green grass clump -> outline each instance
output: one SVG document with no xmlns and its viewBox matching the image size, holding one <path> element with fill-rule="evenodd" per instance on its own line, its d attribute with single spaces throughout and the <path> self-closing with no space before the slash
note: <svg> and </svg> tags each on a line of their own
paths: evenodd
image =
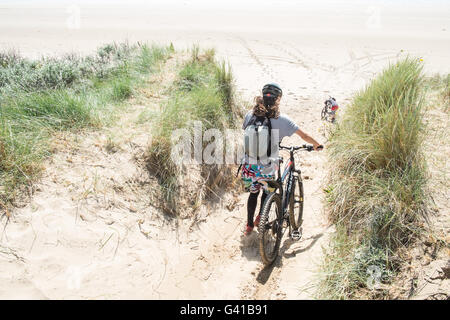
<svg viewBox="0 0 450 320">
<path fill-rule="evenodd" d="M 50 155 L 49 146 L 50 135 L 57 131 L 75 129 L 91 126 L 97 127 L 110 120 L 115 106 L 132 96 L 136 87 L 142 85 L 147 75 L 156 71 L 160 62 L 167 58 L 170 52 L 168 48 L 144 45 L 114 44 L 103 45 L 91 56 L 81 57 L 72 54 L 57 58 L 44 58 L 37 60 L 30 60 L 22 57 L 15 51 L 0 53 L 0 201 L 4 204 L 15 199 L 20 188 L 35 179 L 42 168 L 42 160 Z"/>
<path fill-rule="evenodd" d="M 37 60 L 30 60 L 23 58 L 17 53 L 12 51 L 0 54 L 0 92 L 5 93 L 16 91 L 34 92 L 44 90 L 66 88 L 71 87 L 88 78 L 96 78 L 100 79 L 105 78 L 115 72 L 121 65 L 126 64 L 129 59 L 136 54 L 136 47 L 123 42 L 122 44 L 109 44 L 99 48 L 95 54 L 87 57 L 81 57 L 74 54 L 67 54 L 60 58 L 44 58 Z"/>
<path fill-rule="evenodd" d="M 112 97 L 113 101 L 119 102 L 127 99 L 131 97 L 133 93 L 133 86 L 130 80 L 128 79 L 121 79 L 119 80 L 114 82 L 112 88 Z"/>
<path fill-rule="evenodd" d="M 191 52 L 191 59 L 180 67 L 177 79 L 170 90 L 168 99 L 160 115 L 155 123 L 152 142 L 148 151 L 148 162 L 150 170 L 158 177 L 165 203 L 164 208 L 172 214 L 177 215 L 180 210 L 180 202 L 187 199 L 181 199 L 180 193 L 184 188 L 182 180 L 191 173 L 185 166 L 176 165 L 171 158 L 172 143 L 171 136 L 175 129 L 190 128 L 193 121 L 201 121 L 203 132 L 210 128 L 218 129 L 223 133 L 225 128 L 235 128 L 241 112 L 234 102 L 234 90 L 232 72 L 224 65 L 214 60 L 214 50 L 208 50 L 203 54 L 196 45 Z M 223 165 L 212 165 L 202 164 L 197 167 L 204 181 L 196 188 L 205 189 L 214 192 L 218 185 L 225 189 L 232 181 L 230 168 Z M 198 194 L 192 200 L 191 206 L 196 206 L 203 196 Z"/>
<path fill-rule="evenodd" d="M 377 268 L 383 276 L 381 282 L 387 282 L 390 276 L 398 267 L 398 249 L 409 245 L 423 231 L 429 197 L 426 190 L 427 177 L 425 160 L 422 151 L 422 144 L 424 135 L 423 112 L 423 95 L 424 83 L 422 73 L 422 66 L 419 60 L 405 59 L 387 68 L 363 90 L 356 94 L 351 105 L 346 111 L 343 119 L 332 133 L 328 150 L 333 169 L 330 174 L 328 187 L 329 219 L 336 224 L 337 232 L 327 253 L 323 269 L 324 277 L 320 289 L 321 297 L 338 299 L 355 298 L 367 288 L 368 270 L 370 266 Z M 373 297 L 379 295 L 380 291 L 370 291 L 367 296 Z"/>
</svg>

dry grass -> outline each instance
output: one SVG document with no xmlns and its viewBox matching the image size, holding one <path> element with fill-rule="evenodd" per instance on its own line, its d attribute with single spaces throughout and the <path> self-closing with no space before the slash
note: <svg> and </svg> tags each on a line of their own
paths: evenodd
<svg viewBox="0 0 450 320">
<path fill-rule="evenodd" d="M 174 216 L 190 215 L 199 207 L 203 200 L 209 197 L 215 197 L 234 185 L 233 166 L 215 165 L 202 163 L 197 165 L 176 164 L 171 157 L 172 147 L 173 147 L 171 137 L 174 130 L 185 128 L 192 132 L 192 124 L 194 120 L 202 123 L 202 134 L 208 129 L 215 128 L 223 132 L 228 128 L 235 128 L 238 118 L 242 115 L 242 111 L 236 106 L 232 74 L 230 68 L 214 59 L 214 50 L 208 50 L 202 53 L 197 45 L 191 51 L 191 58 L 179 68 L 178 76 L 169 92 L 169 96 L 160 115 L 155 122 L 152 144 L 149 146 L 146 158 L 149 170 L 158 180 L 160 187 L 161 204 L 164 210 Z"/>
<path fill-rule="evenodd" d="M 420 60 L 407 59 L 390 66 L 364 89 L 355 96 L 343 119 L 332 133 L 329 148 L 329 155 L 334 166 L 330 174 L 327 195 L 330 221 L 337 225 L 337 232 L 327 253 L 322 270 L 323 279 L 319 295 L 324 298 L 343 299 L 360 297 L 364 291 L 366 297 L 382 297 L 386 291 L 382 284 L 387 284 L 401 263 L 401 259 L 398 255 L 400 249 L 413 243 L 424 231 L 430 197 L 427 188 L 427 169 L 423 152 L 423 139 L 426 128 L 423 122 L 424 84 Z M 377 290 L 366 289 L 371 268 L 376 268 L 380 274 L 379 282 L 382 287 Z"/>
</svg>

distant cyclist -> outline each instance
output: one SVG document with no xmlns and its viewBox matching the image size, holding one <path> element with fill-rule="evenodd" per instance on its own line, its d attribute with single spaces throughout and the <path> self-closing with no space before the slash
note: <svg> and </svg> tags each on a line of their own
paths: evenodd
<svg viewBox="0 0 450 320">
<path fill-rule="evenodd" d="M 255 225 L 258 226 L 260 219 L 259 214 L 253 222 L 254 213 L 256 209 L 260 190 L 262 186 L 258 181 L 265 180 L 272 180 L 276 178 L 276 173 L 278 169 L 278 144 L 284 137 L 293 135 L 295 133 L 305 141 L 312 144 L 315 151 L 320 150 L 324 147 L 314 139 L 304 132 L 285 114 L 280 114 L 280 110 L 279 106 L 282 96 L 282 90 L 279 85 L 273 83 L 265 85 L 262 90 L 262 96 L 255 97 L 255 105 L 251 111 L 247 113 L 244 120 L 243 127 L 245 131 L 245 155 L 242 166 L 242 177 L 246 192 L 250 192 L 247 204 L 247 223 L 244 234 L 248 235 L 252 232 Z M 261 198 L 261 207 L 267 195 L 264 191 Z M 271 142 L 272 134 L 275 138 L 278 133 L 278 141 Z M 260 160 L 265 157 L 270 160 L 264 162 Z"/>
<path fill-rule="evenodd" d="M 337 105 L 336 99 L 330 96 L 330 98 L 325 101 L 324 104 L 325 104 L 322 110 L 321 116 L 322 120 L 326 120 L 335 123 L 336 117 L 336 113 L 339 108 L 338 103 Z"/>
</svg>

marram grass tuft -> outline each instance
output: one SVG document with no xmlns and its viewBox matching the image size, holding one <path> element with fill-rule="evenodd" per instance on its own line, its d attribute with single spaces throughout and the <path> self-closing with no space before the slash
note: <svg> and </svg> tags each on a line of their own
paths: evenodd
<svg viewBox="0 0 450 320">
<path fill-rule="evenodd" d="M 367 270 L 369 266 L 377 267 L 384 276 L 396 270 L 396 254 L 398 249 L 409 244 L 423 231 L 429 197 L 426 190 L 427 176 L 426 165 L 422 149 L 425 128 L 423 122 L 423 87 L 422 64 L 418 59 L 408 58 L 390 66 L 356 95 L 341 121 L 332 133 L 328 147 L 330 161 L 334 164 L 329 176 L 327 196 L 330 220 L 337 225 L 337 235 L 333 238 L 331 247 L 327 252 L 323 269 L 323 277 L 319 291 L 322 298 L 354 298 L 360 288 L 366 288 Z M 357 260 L 354 252 L 364 252 Z M 339 267 L 343 260 L 348 267 Z"/>
</svg>

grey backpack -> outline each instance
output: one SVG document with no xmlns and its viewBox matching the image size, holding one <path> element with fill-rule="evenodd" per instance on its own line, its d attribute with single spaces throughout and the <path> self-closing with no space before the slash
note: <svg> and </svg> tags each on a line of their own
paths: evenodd
<svg viewBox="0 0 450 320">
<path fill-rule="evenodd" d="M 270 157 L 271 151 L 271 122 L 269 117 L 263 116 L 257 116 L 253 115 L 245 128 L 244 137 L 244 153 L 248 160 L 250 164 L 259 164 L 261 160 L 265 160 Z"/>
</svg>

